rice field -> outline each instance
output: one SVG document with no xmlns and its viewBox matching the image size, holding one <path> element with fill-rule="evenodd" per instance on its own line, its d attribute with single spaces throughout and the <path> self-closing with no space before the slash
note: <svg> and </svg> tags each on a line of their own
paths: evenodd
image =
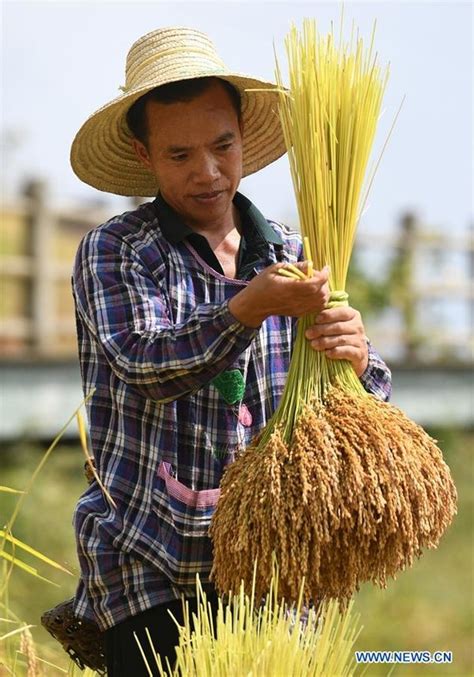
<svg viewBox="0 0 474 677">
<path fill-rule="evenodd" d="M 364 674 L 372 676 L 392 675 L 409 676 L 467 677 L 474 673 L 474 662 L 472 650 L 473 625 L 472 621 L 473 577 L 472 519 L 473 515 L 473 467 L 471 455 L 474 439 L 474 433 L 443 429 L 428 431 L 438 440 L 452 471 L 459 493 L 459 513 L 436 551 L 429 552 L 408 571 L 404 572 L 383 591 L 366 585 L 356 597 L 354 609 L 361 617 L 362 631 L 356 644 L 356 649 L 379 650 L 453 651 L 452 665 L 396 665 L 391 673 L 389 665 L 369 666 Z M 56 449 L 38 477 L 30 495 L 26 499 L 16 523 L 15 536 L 58 562 L 77 575 L 77 566 L 71 520 L 76 499 L 87 485 L 83 475 L 83 453 L 79 447 L 63 446 Z M 59 646 L 38 624 L 41 613 L 74 593 L 75 577 L 54 570 L 25 555 L 24 559 L 59 587 L 33 578 L 23 571 L 15 570 L 10 580 L 7 599 L 10 610 L 28 624 L 32 624 L 31 633 L 38 655 L 58 667 L 40 663 L 43 675 L 54 677 L 67 673 L 69 663 Z M 2 450 L 1 461 L 2 471 L 1 484 L 21 490 L 28 482 L 45 449 L 21 441 Z M 3 526 L 11 513 L 17 499 L 14 495 L 0 493 L 0 520 Z M 15 672 L 18 677 L 27 676 L 26 659 L 23 666 L 19 664 Z M 0 638 L 9 631 L 6 623 L 0 622 Z M 6 641 L 0 643 L 0 661 L 5 655 Z M 0 664 L 0 675 L 9 674 Z M 6 617 L 2 609 L 0 618 Z"/>
</svg>

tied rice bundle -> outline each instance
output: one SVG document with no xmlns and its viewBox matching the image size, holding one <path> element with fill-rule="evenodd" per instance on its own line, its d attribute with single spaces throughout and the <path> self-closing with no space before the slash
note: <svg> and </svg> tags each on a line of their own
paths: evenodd
<svg viewBox="0 0 474 677">
<path fill-rule="evenodd" d="M 304 576 L 304 599 L 336 598 L 343 607 L 362 582 L 371 581 L 385 588 L 387 579 L 412 564 L 425 548 L 435 548 L 456 512 L 456 490 L 435 440 L 400 410 L 366 393 L 349 362 L 329 359 L 309 346 L 304 331 L 314 323 L 314 315 L 300 319 L 286 386 L 279 407 L 261 434 L 226 471 L 221 484 L 221 495 L 211 527 L 214 549 L 213 579 L 221 592 L 238 589 L 241 578 L 250 586 L 255 561 L 257 594 L 263 594 L 270 582 L 273 552 L 280 568 L 280 590 L 286 599 L 295 599 Z M 280 88 L 280 114 L 287 145 L 302 233 L 315 257 L 307 267 L 330 265 L 330 305 L 349 305 L 345 287 L 357 222 L 367 197 L 362 189 L 389 69 L 382 73 L 373 54 L 373 37 L 368 51 L 359 37 L 336 47 L 333 35 L 320 39 L 314 22 L 307 20 L 300 35 L 294 27 L 286 39 L 290 78 L 289 92 L 283 88 L 279 65 L 276 72 Z"/>
</svg>

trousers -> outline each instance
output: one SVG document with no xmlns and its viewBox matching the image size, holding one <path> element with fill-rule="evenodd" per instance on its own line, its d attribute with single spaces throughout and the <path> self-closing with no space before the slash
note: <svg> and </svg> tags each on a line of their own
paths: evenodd
<svg viewBox="0 0 474 677">
<path fill-rule="evenodd" d="M 168 603 L 156 606 L 129 618 L 121 622 L 105 631 L 105 648 L 107 671 L 108 677 L 149 677 L 150 673 L 147 668 L 134 635 L 135 632 L 146 657 L 147 662 L 153 676 L 159 677 L 159 673 L 154 655 L 145 630 L 147 627 L 151 637 L 155 653 L 159 654 L 164 669 L 167 669 L 166 658 L 173 669 L 176 659 L 175 647 L 179 644 L 179 632 L 175 622 L 168 612 L 171 612 L 180 625 L 184 624 L 182 600 L 175 600 Z M 207 599 L 211 607 L 214 619 L 217 617 L 218 597 L 216 593 L 207 593 Z M 190 618 L 192 613 L 197 611 L 197 602 L 195 598 L 188 598 Z"/>
</svg>

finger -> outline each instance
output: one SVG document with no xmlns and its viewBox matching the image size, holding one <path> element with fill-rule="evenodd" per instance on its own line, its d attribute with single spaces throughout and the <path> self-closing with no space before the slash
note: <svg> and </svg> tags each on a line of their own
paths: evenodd
<svg viewBox="0 0 474 677">
<path fill-rule="evenodd" d="M 328 282 L 327 280 L 322 284 L 321 289 L 325 294 L 327 294 L 329 300 L 330 291 Z"/>
<path fill-rule="evenodd" d="M 264 270 L 271 272 L 276 272 L 280 269 L 284 269 L 286 266 L 286 264 L 282 262 L 278 262 L 273 264 Z"/>
<path fill-rule="evenodd" d="M 341 360 L 345 359 L 353 363 L 359 361 L 362 357 L 360 349 L 356 348 L 353 346 L 337 346 L 337 347 L 325 350 L 325 356 L 331 359 L 337 360 Z"/>
<path fill-rule="evenodd" d="M 304 281 L 296 277 L 296 275 L 287 268 L 287 264 L 279 262 L 275 264 L 273 264 L 260 273 L 260 275 L 264 275 L 269 274 L 274 278 L 278 279 L 280 283 L 283 281 L 290 284 L 295 281 L 303 282 Z"/>
<path fill-rule="evenodd" d="M 293 264 L 287 263 L 279 262 L 272 265 L 270 269 L 272 272 L 277 273 L 282 276 L 282 271 L 288 270 L 291 271 L 296 268 L 306 276 L 308 273 L 308 262 L 297 262 Z M 313 274 L 309 277 L 300 279 L 308 284 L 313 284 L 318 287 L 327 283 L 329 276 L 329 266 L 320 271 L 313 271 Z"/>
<path fill-rule="evenodd" d="M 330 283 L 326 282 L 321 289 L 323 296 L 324 305 L 325 305 L 329 302 L 330 294 L 329 284 Z"/>
<path fill-rule="evenodd" d="M 342 321 L 347 321 L 359 316 L 361 316 L 359 312 L 353 308 L 349 306 L 342 306 L 338 307 L 322 310 L 318 315 L 315 321 L 316 323 L 321 324 Z"/>
<path fill-rule="evenodd" d="M 308 279 L 309 283 L 315 283 L 319 286 L 328 282 L 330 271 L 329 267 L 325 266 L 322 270 L 318 271 L 319 270 L 312 269 L 312 273 Z M 308 271 L 307 262 L 304 262 L 304 272 L 307 273 Z"/>
<path fill-rule="evenodd" d="M 327 280 L 318 273 L 318 274 L 304 282 L 307 292 L 311 295 L 319 295 L 320 298 L 324 300 L 325 303 L 318 308 L 318 314 L 323 310 L 324 306 L 329 299 L 329 286 Z"/>
<path fill-rule="evenodd" d="M 298 261 L 293 264 L 301 270 L 305 272 L 308 270 L 308 261 L 304 260 L 306 261 Z M 318 270 L 313 266 L 312 270 L 315 275 L 319 273 L 325 273 L 323 274 L 329 276 L 330 271 L 330 267 L 326 265 L 320 270 Z"/>
<path fill-rule="evenodd" d="M 362 351 L 363 346 L 357 336 L 349 334 L 350 335 L 326 336 L 322 336 L 312 340 L 310 343 L 312 348 L 316 350 L 331 350 L 335 348 L 354 348 L 359 351 Z"/>
<path fill-rule="evenodd" d="M 338 347 L 326 350 L 324 354 L 328 359 L 337 360 L 346 360 L 351 363 L 357 376 L 361 377 L 366 370 L 368 365 L 368 355 L 366 351 L 356 349 L 350 346 L 344 347 Z"/>
<path fill-rule="evenodd" d="M 353 321 L 347 321 L 343 322 L 337 322 L 329 324 L 315 325 L 307 329 L 305 334 L 308 339 L 315 339 L 326 336 L 343 336 L 347 335 L 360 336 L 364 335 L 363 328 L 357 323 Z"/>
<path fill-rule="evenodd" d="M 283 268 L 278 269 L 277 274 L 292 279 L 305 279 L 300 276 L 300 274 L 297 274 L 292 270 L 288 268 L 283 267 Z"/>
</svg>

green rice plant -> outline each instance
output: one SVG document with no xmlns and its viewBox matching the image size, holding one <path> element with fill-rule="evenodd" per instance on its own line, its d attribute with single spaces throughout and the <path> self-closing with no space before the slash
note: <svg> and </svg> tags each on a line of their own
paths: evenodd
<svg viewBox="0 0 474 677">
<path fill-rule="evenodd" d="M 197 583 L 198 611 L 190 616 L 188 604 L 184 602 L 184 626 L 178 624 L 179 634 L 176 664 L 173 669 L 168 661 L 165 669 L 159 656 L 155 654 L 156 659 L 155 672 L 147 661 L 138 637 L 135 635 L 150 676 L 158 670 L 160 677 L 235 677 L 239 676 L 266 677 L 281 675 L 296 677 L 348 677 L 356 674 L 353 656 L 353 646 L 359 634 L 358 619 L 352 612 L 352 602 L 341 615 L 336 602 L 323 603 L 319 608 L 303 609 L 303 580 L 297 604 L 288 606 L 278 593 L 278 573 L 275 567 L 270 589 L 262 600 L 256 596 L 255 581 L 250 595 L 245 592 L 243 581 L 237 594 L 230 594 L 227 602 L 219 599 L 216 621 L 198 578 Z M 153 647 L 152 640 L 148 633 L 148 640 Z"/>
<path fill-rule="evenodd" d="M 9 604 L 9 587 L 13 570 L 17 568 L 46 583 L 57 587 L 61 587 L 38 572 L 37 569 L 23 560 L 18 551 L 34 557 L 42 563 L 69 575 L 73 575 L 69 570 L 13 535 L 13 527 L 22 506 L 30 492 L 37 477 L 73 418 L 79 415 L 79 410 L 94 393 L 90 393 L 81 405 L 68 420 L 44 454 L 23 491 L 5 486 L 0 486 L 0 492 L 19 496 L 13 511 L 4 528 L 0 530 L 0 569 L 1 573 L 0 586 L 0 674 L 33 677 L 52 674 L 49 668 L 54 668 L 60 674 L 76 675 L 72 661 L 68 671 L 40 656 L 31 634 L 31 629 L 34 625 L 26 623 L 14 613 Z M 95 673 L 89 670 L 80 674 L 84 677 L 92 677 Z"/>
</svg>

